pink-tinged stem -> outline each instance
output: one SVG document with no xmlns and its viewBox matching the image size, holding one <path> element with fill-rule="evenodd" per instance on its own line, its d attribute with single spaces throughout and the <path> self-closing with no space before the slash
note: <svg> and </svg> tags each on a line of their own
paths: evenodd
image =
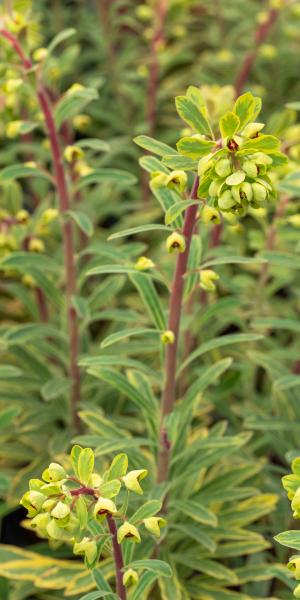
<svg viewBox="0 0 300 600">
<path fill-rule="evenodd" d="M 164 418 L 173 411 L 174 405 L 176 398 L 176 375 L 178 343 L 183 300 L 184 284 L 184 276 L 186 272 L 192 237 L 196 221 L 198 208 L 196 204 L 187 208 L 185 215 L 183 230 L 183 234 L 185 238 L 186 246 L 185 252 L 178 255 L 172 284 L 169 308 L 169 312 L 168 329 L 174 333 L 175 337 L 174 343 L 166 345 L 165 360 L 165 385 L 163 391 L 161 413 L 160 442 L 160 448 L 158 460 L 157 482 L 161 483 L 167 480 L 169 468 L 171 449 L 166 430 L 164 427 Z M 198 176 L 196 177 L 191 194 L 191 199 L 197 199 L 197 194 L 199 182 Z"/>
<path fill-rule="evenodd" d="M 44 116 L 46 127 L 48 131 L 55 174 L 55 182 L 59 200 L 59 207 L 63 222 L 62 229 L 66 285 L 66 299 L 70 346 L 70 354 L 69 371 L 72 382 L 71 395 L 71 408 L 73 428 L 77 431 L 79 428 L 80 422 L 77 412 L 77 407 L 80 400 L 80 371 L 77 362 L 79 351 L 79 330 L 76 312 L 72 305 L 72 297 L 76 291 L 76 280 L 75 257 L 73 238 L 73 230 L 71 220 L 66 218 L 66 213 L 71 209 L 71 202 L 67 185 L 58 133 L 55 124 L 51 102 L 46 89 L 40 81 L 37 87 L 37 94 L 40 106 Z M 5 29 L 0 29 L 0 33 L 12 46 L 22 62 L 25 72 L 31 69 L 33 65 L 30 59 L 25 54 L 17 38 Z"/>
<path fill-rule="evenodd" d="M 15 36 L 8 31 L 4 29 L 0 29 L 0 33 L 10 44 L 18 55 L 25 69 L 28 70 L 32 68 L 32 64 L 30 59 L 26 56 L 22 48 L 17 39 Z"/>
<path fill-rule="evenodd" d="M 92 488 L 84 486 L 81 487 L 70 491 L 71 495 L 75 497 L 78 496 L 83 495 L 87 495 L 97 498 L 96 493 L 95 495 L 95 490 Z"/>
<path fill-rule="evenodd" d="M 62 228 L 66 282 L 66 295 L 67 313 L 70 342 L 70 359 L 69 368 L 72 381 L 71 400 L 71 404 L 72 418 L 74 429 L 78 430 L 80 422 L 77 413 L 77 407 L 80 400 L 80 371 L 77 363 L 79 352 L 79 332 L 77 316 L 75 309 L 72 304 L 72 298 L 76 291 L 76 274 L 74 254 L 73 229 L 70 219 L 66 219 L 65 213 L 71 208 L 71 203 L 65 175 L 64 167 L 62 157 L 58 135 L 55 124 L 51 104 L 47 92 L 44 87 L 40 84 L 38 90 L 38 97 L 41 108 L 44 115 L 46 125 L 48 132 L 51 148 L 60 208 L 60 212 L 63 219 Z"/>
<path fill-rule="evenodd" d="M 45 323 L 48 322 L 49 318 L 48 309 L 46 299 L 43 291 L 40 287 L 36 287 L 35 290 L 35 295 L 41 321 Z"/>
<path fill-rule="evenodd" d="M 121 600 L 127 600 L 127 596 L 126 589 L 123 583 L 123 571 L 124 565 L 122 551 L 121 547 L 117 539 L 117 529 L 115 521 L 113 517 L 108 514 L 106 518 L 107 518 L 108 527 L 112 538 L 113 553 L 115 565 L 116 585 L 117 593 L 120 599 Z"/>
<path fill-rule="evenodd" d="M 276 9 L 270 9 L 267 20 L 259 26 L 255 33 L 255 50 L 251 50 L 245 57 L 244 61 L 240 70 L 238 74 L 234 85 L 236 97 L 237 97 L 241 94 L 248 79 L 256 58 L 259 46 L 261 45 L 269 34 L 279 15 L 279 11 Z"/>
</svg>

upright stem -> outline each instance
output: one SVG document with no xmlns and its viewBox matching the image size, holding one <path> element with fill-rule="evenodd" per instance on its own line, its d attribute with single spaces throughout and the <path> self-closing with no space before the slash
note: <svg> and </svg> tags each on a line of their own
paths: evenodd
<svg viewBox="0 0 300 600">
<path fill-rule="evenodd" d="M 77 413 L 77 407 L 80 400 L 80 371 L 77 362 L 79 351 L 79 331 L 77 317 L 75 309 L 72 304 L 72 298 L 76 291 L 76 282 L 75 255 L 73 239 L 73 230 L 71 220 L 66 218 L 66 213 L 71 209 L 71 204 L 63 163 L 58 134 L 55 124 L 51 104 L 47 92 L 43 85 L 40 83 L 38 89 L 38 98 L 44 117 L 49 136 L 53 163 L 55 171 L 57 189 L 59 200 L 60 210 L 63 221 L 62 226 L 66 280 L 66 295 L 67 313 L 70 344 L 69 369 L 72 382 L 71 399 L 71 407 L 73 426 L 77 431 L 80 423 Z"/>
<path fill-rule="evenodd" d="M 235 89 L 236 97 L 240 95 L 243 90 L 245 85 L 249 78 L 249 76 L 256 58 L 259 46 L 261 45 L 269 34 L 272 27 L 276 21 L 279 15 L 279 10 L 275 9 L 270 9 L 266 21 L 259 26 L 255 33 L 255 50 L 251 51 L 246 54 L 244 61 L 240 70 L 238 74 L 234 85 Z"/>
<path fill-rule="evenodd" d="M 123 583 L 123 571 L 124 565 L 122 551 L 121 547 L 117 539 L 117 529 L 114 518 L 108 514 L 107 517 L 107 521 L 109 530 L 112 537 L 112 541 L 114 560 L 115 564 L 116 582 L 116 587 L 120 600 L 127 600 L 127 596 L 126 589 Z"/>
<path fill-rule="evenodd" d="M 71 405 L 72 421 L 74 429 L 78 430 L 80 422 L 77 413 L 77 406 L 80 399 L 80 371 L 77 362 L 79 351 L 79 330 L 76 312 L 72 304 L 72 297 L 76 291 L 76 281 L 75 254 L 73 240 L 73 230 L 71 221 L 66 218 L 66 213 L 71 209 L 71 201 L 67 184 L 60 145 L 59 138 L 54 119 L 51 102 L 46 89 L 42 82 L 38 82 L 37 89 L 37 94 L 40 106 L 44 116 L 46 125 L 48 131 L 55 174 L 55 182 L 58 195 L 60 211 L 63 220 L 62 227 L 62 232 L 64 252 L 64 259 L 66 286 L 66 296 L 67 314 L 70 346 L 69 347 L 69 373 L 72 381 L 71 396 Z M 0 33 L 12 46 L 22 62 L 25 72 L 31 69 L 33 65 L 29 57 L 26 56 L 17 38 L 8 31 L 4 29 L 0 29 Z"/>
<path fill-rule="evenodd" d="M 46 299 L 43 291 L 40 287 L 36 287 L 35 290 L 35 295 L 41 321 L 45 323 L 48 321 L 49 317 L 48 313 L 48 309 Z"/>
<path fill-rule="evenodd" d="M 169 309 L 168 329 L 174 332 L 175 338 L 175 343 L 166 345 L 165 362 L 165 384 L 162 397 L 160 437 L 160 448 L 158 460 L 157 482 L 161 483 L 167 480 L 169 467 L 171 449 L 167 434 L 164 425 L 164 418 L 172 412 L 176 398 L 176 376 L 178 341 L 183 300 L 184 282 L 184 276 L 186 272 L 192 237 L 198 209 L 197 204 L 187 208 L 184 221 L 183 234 L 185 238 L 186 246 L 185 252 L 178 255 L 172 284 Z M 196 177 L 191 194 L 191 199 L 197 199 L 197 193 L 199 182 L 198 176 Z"/>
</svg>

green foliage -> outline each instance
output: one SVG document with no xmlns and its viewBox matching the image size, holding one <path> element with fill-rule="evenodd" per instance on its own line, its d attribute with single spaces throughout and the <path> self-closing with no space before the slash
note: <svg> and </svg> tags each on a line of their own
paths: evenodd
<svg viewBox="0 0 300 600">
<path fill-rule="evenodd" d="M 116 503 L 128 600 L 242 600 L 290 598 L 299 564 L 293 556 L 289 569 L 282 565 L 287 559 L 271 541 L 275 531 L 290 527 L 290 518 L 278 487 L 290 459 L 299 454 L 299 152 L 299 3 L 272 2 L 262 10 L 261 3 L 219 2 L 169 2 L 163 15 L 161 1 L 71 3 L 17 0 L 0 6 L 0 23 L 19 41 L 34 67 L 24 68 L 6 39 L 1 37 L 0 96 L 0 247 L 1 295 L 0 508 L 4 535 L 21 496 L 28 505 L 28 481 L 44 473 L 33 502 L 39 502 L 47 488 L 52 506 L 22 524 L 51 541 L 49 545 L 36 536 L 30 550 L 19 547 L 18 533 L 0 546 L 0 596 L 4 600 L 41 600 L 118 598 L 110 533 L 93 515 L 95 496 L 71 492 L 89 486 L 98 499 Z M 55 122 L 70 203 L 63 211 L 45 117 L 37 95 L 45 87 Z M 175 335 L 170 317 L 174 274 L 189 249 L 183 281 L 180 331 Z M 162 399 L 167 378 L 166 355 L 176 347 L 176 397 L 170 413 L 162 415 Z M 65 263 L 66 231 L 71 231 L 75 285 L 69 286 L 71 267 Z M 167 476 L 160 479 L 157 466 L 164 443 L 170 454 Z M 255 36 L 256 57 L 238 95 L 238 80 L 245 63 L 252 54 Z M 297 531 L 278 535 L 279 541 L 298 550 Z M 189 247 L 184 228 L 189 211 L 197 212 Z M 36 518 L 49 520 L 50 532 L 31 527 Z M 284 480 L 293 494 L 297 473 Z M 194 176 L 200 175 L 198 195 L 192 194 Z M 125 536 L 131 533 L 137 541 L 141 530 L 141 542 L 134 544 Z M 67 479 L 73 470 L 78 482 Z M 262 109 L 264 126 L 257 120 Z M 140 147 L 148 154 L 139 158 Z"/>
<path fill-rule="evenodd" d="M 287 493 L 288 498 L 291 502 L 291 507 L 293 511 L 293 517 L 297 519 L 300 514 L 299 508 L 300 508 L 299 500 L 300 484 L 300 458 L 295 458 L 292 463 L 292 473 L 283 477 L 282 482 L 283 486 Z M 278 534 L 274 539 L 282 545 L 300 551 L 300 535 L 299 531 L 291 530 Z M 294 555 L 289 559 L 288 568 L 293 574 L 296 580 L 300 580 L 300 572 L 299 567 L 300 559 L 300 555 Z M 300 592 L 300 585 L 297 585 L 294 590 L 294 596 L 298 599 Z"/>
</svg>

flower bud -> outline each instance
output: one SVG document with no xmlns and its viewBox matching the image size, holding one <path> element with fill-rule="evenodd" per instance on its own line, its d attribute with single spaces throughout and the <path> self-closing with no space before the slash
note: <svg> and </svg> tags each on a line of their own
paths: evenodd
<svg viewBox="0 0 300 600">
<path fill-rule="evenodd" d="M 231 190 L 227 190 L 223 192 L 218 200 L 218 205 L 220 209 L 221 210 L 225 210 L 223 211 L 229 210 L 235 206 L 236 202 L 232 195 Z"/>
<path fill-rule="evenodd" d="M 244 162 L 242 166 L 243 171 L 245 172 L 247 176 L 253 178 L 257 177 L 258 173 L 258 170 L 255 162 L 253 161 L 248 160 Z"/>
<path fill-rule="evenodd" d="M 224 183 L 223 180 L 213 180 L 210 185 L 209 188 L 208 192 L 210 197 L 213 198 L 214 198 L 218 197 L 221 189 Z"/>
<path fill-rule="evenodd" d="M 104 498 L 100 497 L 97 502 L 94 508 L 94 516 L 97 521 L 100 522 L 108 515 L 112 515 L 117 513 L 117 509 L 115 503 L 111 500 L 107 498 Z"/>
<path fill-rule="evenodd" d="M 259 183 L 256 183 L 256 182 L 252 184 L 253 196 L 255 201 L 259 202 L 263 202 L 266 199 L 267 195 L 267 191 L 265 187 Z"/>
<path fill-rule="evenodd" d="M 82 177 L 86 176 L 90 174 L 95 170 L 89 166 L 84 160 L 79 160 L 75 162 L 74 171 L 81 177 Z"/>
<path fill-rule="evenodd" d="M 259 132 L 263 129 L 264 125 L 263 123 L 253 122 L 254 123 L 249 123 L 244 129 L 242 133 L 243 136 L 247 138 L 252 138 L 256 137 Z"/>
<path fill-rule="evenodd" d="M 172 330 L 165 330 L 161 335 L 161 340 L 163 344 L 173 344 L 175 340 L 175 336 Z"/>
<path fill-rule="evenodd" d="M 226 178 L 226 184 L 230 186 L 237 185 L 241 184 L 245 179 L 245 173 L 241 170 L 237 171 L 236 171 L 230 175 Z"/>
<path fill-rule="evenodd" d="M 137 543 L 141 542 L 141 538 L 138 529 L 133 525 L 126 521 L 119 527 L 118 531 L 117 536 L 118 543 L 121 544 L 125 538 L 133 541 Z"/>
<path fill-rule="evenodd" d="M 48 51 L 47 48 L 41 47 L 42 48 L 38 48 L 34 51 L 33 56 L 34 61 L 39 62 L 40 62 L 46 59 L 48 55 Z"/>
<path fill-rule="evenodd" d="M 241 184 L 236 186 L 232 186 L 231 191 L 232 195 L 236 202 L 240 204 L 243 200 L 247 200 L 249 202 L 251 201 L 253 196 L 253 192 L 251 184 L 248 182 L 244 182 Z"/>
<path fill-rule="evenodd" d="M 153 188 L 157 188 L 166 187 L 168 183 L 168 176 L 166 173 L 158 172 L 153 172 L 151 175 L 151 185 Z"/>
<path fill-rule="evenodd" d="M 16 217 L 17 221 L 21 223 L 27 223 L 29 219 L 30 215 L 28 211 L 24 209 L 22 209 L 17 212 Z"/>
<path fill-rule="evenodd" d="M 123 483 L 124 483 L 126 488 L 129 490 L 141 495 L 143 492 L 139 482 L 144 479 L 148 475 L 148 471 L 144 469 L 140 470 L 134 470 L 129 472 L 124 476 L 122 478 Z"/>
<path fill-rule="evenodd" d="M 48 483 L 61 481 L 61 480 L 66 478 L 66 473 L 63 467 L 57 463 L 52 462 L 47 469 L 43 471 L 42 478 Z"/>
<path fill-rule="evenodd" d="M 54 519 L 50 519 L 50 521 L 46 528 L 49 538 L 60 541 L 60 540 L 63 541 L 65 537 L 65 532 L 63 528 L 64 527 L 59 526 L 56 520 Z"/>
<path fill-rule="evenodd" d="M 29 241 L 28 247 L 29 251 L 39 253 L 41 253 L 45 251 L 45 246 L 43 241 L 37 238 L 31 238 Z"/>
<path fill-rule="evenodd" d="M 53 510 L 57 503 L 57 499 L 55 498 L 49 498 L 43 503 L 42 507 L 43 511 L 50 512 Z"/>
<path fill-rule="evenodd" d="M 54 220 L 58 217 L 59 213 L 58 209 L 54 208 L 49 208 L 44 211 L 41 216 L 41 221 L 42 219 L 43 224 L 48 224 Z"/>
<path fill-rule="evenodd" d="M 268 155 L 262 152 L 258 152 L 252 155 L 252 160 L 257 164 L 271 165 L 273 162 L 272 158 Z"/>
<path fill-rule="evenodd" d="M 134 570 L 130 568 L 126 570 L 123 576 L 123 583 L 125 587 L 130 587 L 138 583 L 139 579 L 138 573 Z"/>
<path fill-rule="evenodd" d="M 16 91 L 22 84 L 23 82 L 21 78 L 11 78 L 6 81 L 3 87 L 5 92 L 7 93 L 11 93 Z"/>
<path fill-rule="evenodd" d="M 32 276 L 28 274 L 24 274 L 21 280 L 23 284 L 24 285 L 29 288 L 31 288 L 33 289 L 37 287 L 37 284 L 35 280 Z"/>
<path fill-rule="evenodd" d="M 210 222 L 216 224 L 220 223 L 220 215 L 217 209 L 207 205 L 204 205 L 201 212 L 201 217 L 202 221 L 204 224 L 208 224 Z"/>
<path fill-rule="evenodd" d="M 37 491 L 32 490 L 25 493 L 21 499 L 20 504 L 26 508 L 28 512 L 28 517 L 31 518 L 35 516 L 41 509 L 43 504 L 46 499 L 45 495 Z"/>
<path fill-rule="evenodd" d="M 222 178 L 226 177 L 231 174 L 232 166 L 231 161 L 227 158 L 222 158 L 217 161 L 217 162 L 215 166 L 215 170 L 218 176 L 222 177 Z"/>
<path fill-rule="evenodd" d="M 84 556 L 87 564 L 87 566 L 92 566 L 97 558 L 97 546 L 96 541 L 91 539 L 85 536 L 80 542 L 75 542 L 73 547 L 73 551 L 75 555 L 80 555 Z"/>
<path fill-rule="evenodd" d="M 288 217 L 287 220 L 290 224 L 297 228 L 300 228 L 300 214 L 295 214 Z"/>
<path fill-rule="evenodd" d="M 155 266 L 154 262 L 150 259 L 144 256 L 140 256 L 142 257 L 139 257 L 135 264 L 135 269 L 139 270 L 137 271 L 142 271 L 150 269 L 155 267 Z"/>
<path fill-rule="evenodd" d="M 214 281 L 218 280 L 219 276 L 213 270 L 207 269 L 205 269 L 200 271 L 200 284 L 201 288 L 208 292 L 215 291 L 216 287 L 214 283 Z"/>
<path fill-rule="evenodd" d="M 187 174 L 182 170 L 173 170 L 167 178 L 167 187 L 174 188 L 178 188 L 181 193 L 185 190 L 187 182 Z"/>
<path fill-rule="evenodd" d="M 161 533 L 160 529 L 166 526 L 166 520 L 160 517 L 151 517 L 143 520 L 143 522 L 147 530 L 151 533 L 156 537 L 159 538 Z"/>
<path fill-rule="evenodd" d="M 65 148 L 64 153 L 64 158 L 65 158 L 67 162 L 72 163 L 76 161 L 77 160 L 83 159 L 84 155 L 84 154 L 83 150 L 79 147 L 75 145 L 70 145 Z"/>
<path fill-rule="evenodd" d="M 33 529 L 37 529 L 40 534 L 46 537 L 47 537 L 47 527 L 51 520 L 49 513 L 45 513 L 37 514 L 31 521 L 30 525 Z"/>
<path fill-rule="evenodd" d="M 20 134 L 22 128 L 23 122 L 19 120 L 14 120 L 16 121 L 11 121 L 7 124 L 6 129 L 6 134 L 8 138 L 12 139 L 16 137 Z"/>
<path fill-rule="evenodd" d="M 66 504 L 63 502 L 59 501 L 56 505 L 52 510 L 50 514 L 55 520 L 59 526 L 66 526 L 70 519 L 70 507 Z"/>
<path fill-rule="evenodd" d="M 291 558 L 287 566 L 289 570 L 293 572 L 296 579 L 299 580 L 300 578 L 300 556 L 295 556 Z"/>
<path fill-rule="evenodd" d="M 89 115 L 81 114 L 77 115 L 73 118 L 73 124 L 74 128 L 80 131 L 84 130 L 90 125 L 91 121 L 91 119 Z"/>
<path fill-rule="evenodd" d="M 174 232 L 167 238 L 166 243 L 166 247 L 168 251 L 170 254 L 175 253 L 181 253 L 185 252 L 186 244 L 184 236 L 182 234 L 175 232 Z"/>
</svg>

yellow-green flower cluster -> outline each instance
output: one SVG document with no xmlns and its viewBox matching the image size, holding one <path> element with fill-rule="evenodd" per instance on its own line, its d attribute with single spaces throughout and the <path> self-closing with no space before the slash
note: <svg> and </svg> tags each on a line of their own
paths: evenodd
<svg viewBox="0 0 300 600">
<path fill-rule="evenodd" d="M 286 164 L 288 159 L 280 150 L 280 141 L 274 136 L 263 132 L 264 124 L 257 119 L 261 109 L 261 100 L 248 92 L 239 97 L 224 114 L 219 114 L 215 106 L 207 102 L 207 91 L 192 86 L 187 89 L 186 95 L 177 97 L 176 104 L 178 114 L 189 127 L 177 144 L 177 152 L 153 139 L 142 136 L 136 138 L 136 142 L 143 147 L 161 156 L 161 169 L 157 168 L 151 172 L 151 187 L 156 196 L 158 188 L 167 188 L 179 196 L 188 198 L 186 190 L 190 188 L 193 180 L 189 173 L 199 176 L 198 198 L 205 200 L 205 209 L 201 210 L 204 222 L 219 222 L 221 213 L 229 213 L 239 216 L 245 215 L 249 209 L 261 209 L 268 201 L 276 198 L 276 191 L 274 185 L 273 169 Z M 162 201 L 176 202 L 176 198 L 171 199 L 169 192 Z M 158 168 L 158 160 L 152 163 Z"/>
<path fill-rule="evenodd" d="M 117 455 L 104 473 L 100 475 L 95 469 L 95 459 L 93 451 L 89 448 L 83 449 L 79 446 L 73 446 L 70 458 L 66 458 L 66 466 L 53 462 L 43 471 L 41 479 L 30 479 L 29 489 L 23 496 L 20 503 L 27 509 L 28 525 L 41 537 L 53 540 L 57 543 L 66 542 L 72 545 L 74 554 L 84 556 L 86 565 L 92 569 L 99 559 L 99 543 L 102 536 L 92 537 L 89 525 L 92 521 L 109 525 L 110 520 L 114 520 L 117 527 L 117 538 L 119 545 L 126 539 L 137 543 L 141 542 L 140 526 L 142 526 L 155 537 L 159 537 L 161 529 L 167 524 L 162 517 L 156 515 L 159 510 L 144 511 L 143 506 L 131 517 L 126 513 L 126 496 L 130 491 L 142 496 L 143 490 L 140 484 L 148 474 L 146 469 L 128 470 L 128 457 L 124 454 Z M 136 582 L 136 575 L 129 570 L 126 578 L 126 585 Z M 70 462 L 72 466 L 72 472 L 68 474 Z M 118 499 L 122 507 L 118 507 Z"/>
</svg>

